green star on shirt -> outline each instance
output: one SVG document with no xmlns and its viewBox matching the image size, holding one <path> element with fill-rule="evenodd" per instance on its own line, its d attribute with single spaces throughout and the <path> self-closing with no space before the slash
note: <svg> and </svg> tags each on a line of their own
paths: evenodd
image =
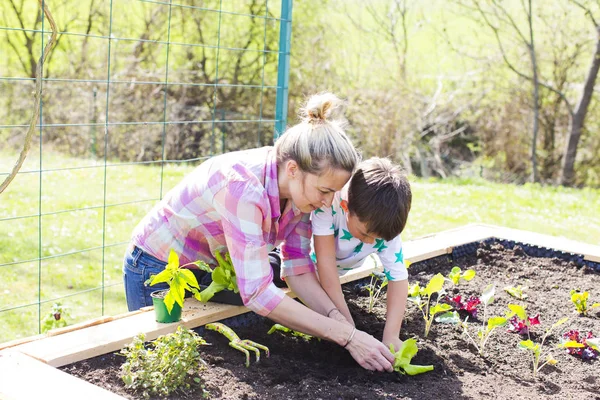
<svg viewBox="0 0 600 400">
<path fill-rule="evenodd" d="M 395 263 L 401 262 L 402 264 L 403 260 L 403 251 L 401 248 L 400 251 L 397 253 L 395 253 L 396 259 Z"/>
<path fill-rule="evenodd" d="M 337 238 L 339 234 L 339 229 L 335 229 L 334 232 L 334 237 Z"/>
<path fill-rule="evenodd" d="M 393 281 L 393 277 L 391 276 L 391 272 L 389 270 L 385 269 L 383 270 L 385 271 L 383 271 L 388 281 Z"/>
<path fill-rule="evenodd" d="M 343 237 L 342 235 L 341 240 L 350 240 L 354 237 L 350 234 L 350 232 L 344 229 L 342 229 L 343 231 Z"/>
<path fill-rule="evenodd" d="M 333 204 L 331 207 L 332 212 L 332 216 L 336 215 L 337 213 L 334 209 Z"/>
<path fill-rule="evenodd" d="M 375 250 L 376 248 L 378 252 L 384 251 L 383 250 L 388 247 L 386 246 L 385 245 L 385 241 L 382 239 L 376 239 L 376 243 L 374 246 Z"/>
<path fill-rule="evenodd" d="M 314 212 L 315 215 L 319 214 L 317 213 L 321 213 L 325 212 L 320 208 L 317 208 Z"/>
<path fill-rule="evenodd" d="M 363 244 L 362 242 L 354 248 L 353 253 L 360 253 L 358 252 L 362 251 Z"/>
</svg>

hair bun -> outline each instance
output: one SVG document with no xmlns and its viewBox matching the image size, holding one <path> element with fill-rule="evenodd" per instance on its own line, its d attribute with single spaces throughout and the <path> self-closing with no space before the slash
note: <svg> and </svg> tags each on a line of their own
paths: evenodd
<svg viewBox="0 0 600 400">
<path fill-rule="evenodd" d="M 329 92 L 325 92 L 313 95 L 309 98 L 304 107 L 300 110 L 301 118 L 306 122 L 316 124 L 323 123 L 334 120 L 342 120 L 345 107 L 345 103 L 335 95 Z"/>
</svg>

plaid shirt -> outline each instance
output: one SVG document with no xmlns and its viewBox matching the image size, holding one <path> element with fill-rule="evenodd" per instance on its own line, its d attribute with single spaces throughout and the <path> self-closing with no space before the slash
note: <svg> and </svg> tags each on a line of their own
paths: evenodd
<svg viewBox="0 0 600 400">
<path fill-rule="evenodd" d="M 199 260 L 216 265 L 213 253 L 222 246 L 226 246 L 230 253 L 237 276 L 237 282 L 244 305 L 261 315 L 268 315 L 280 302 L 285 294 L 272 283 L 273 276 L 267 253 L 283 242 L 282 277 L 315 271 L 314 265 L 309 255 L 311 234 L 310 214 L 302 213 L 288 200 L 285 210 L 281 213 L 278 185 L 278 173 L 274 147 L 265 147 L 257 149 L 230 153 L 211 158 L 198 167 L 164 197 L 135 228 L 132 243 L 158 259 L 167 260 L 170 248 L 179 254 L 181 264 Z"/>
</svg>

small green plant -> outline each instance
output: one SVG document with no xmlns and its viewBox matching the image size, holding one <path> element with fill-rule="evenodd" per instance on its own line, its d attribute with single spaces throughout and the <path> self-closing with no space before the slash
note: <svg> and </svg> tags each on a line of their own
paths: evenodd
<svg viewBox="0 0 600 400">
<path fill-rule="evenodd" d="M 368 313 L 372 312 L 375 305 L 381 297 L 382 291 L 388 284 L 388 278 L 384 275 L 380 276 L 374 273 L 371 273 L 371 279 L 369 285 L 366 286 L 366 288 L 369 293 L 369 298 Z"/>
<path fill-rule="evenodd" d="M 425 337 L 427 337 L 429 333 L 436 314 L 441 313 L 445 313 L 451 310 L 452 306 L 444 303 L 440 304 L 440 302 L 445 295 L 445 292 L 443 286 L 445 278 L 439 273 L 432 277 L 425 288 L 421 288 L 418 283 L 409 288 L 409 300 L 417 304 L 423 315 L 425 322 Z M 435 301 L 435 305 L 431 306 L 431 301 L 434 294 L 437 294 Z"/>
<path fill-rule="evenodd" d="M 168 312 L 171 313 L 173 306 L 175 302 L 183 307 L 184 298 L 186 289 L 191 292 L 197 294 L 199 289 L 198 283 L 193 273 L 184 267 L 191 265 L 196 265 L 203 269 L 208 268 L 208 272 L 211 271 L 210 267 L 204 263 L 200 261 L 193 262 L 180 266 L 179 256 L 171 249 L 165 269 L 156 275 L 152 275 L 144 284 L 151 286 L 160 283 L 167 283 L 169 288 L 164 298 L 164 302 Z"/>
<path fill-rule="evenodd" d="M 495 289 L 495 285 L 489 284 L 484 290 L 479 299 L 483 305 L 483 314 L 482 323 L 477 332 L 477 336 L 478 340 L 475 340 L 470 334 L 467 322 L 469 317 L 467 316 L 464 322 L 461 323 L 461 327 L 463 328 L 463 332 L 476 348 L 481 356 L 485 356 L 485 346 L 494 330 L 499 327 L 503 326 L 507 324 L 507 318 L 495 316 L 493 317 L 487 318 L 487 306 L 494 302 Z"/>
<path fill-rule="evenodd" d="M 71 318 L 68 312 L 69 307 L 63 306 L 61 302 L 57 302 L 52 305 L 51 310 L 46 315 L 42 322 L 42 332 L 45 333 L 53 329 L 65 327 L 69 324 L 68 320 Z"/>
<path fill-rule="evenodd" d="M 431 371 L 434 369 L 433 365 L 428 365 L 424 366 L 420 365 L 413 365 L 410 363 L 413 357 L 417 354 L 418 350 L 416 340 L 411 338 L 403 342 L 399 350 L 395 351 L 393 344 L 390 344 L 390 350 L 394 355 L 395 359 L 393 365 L 394 371 L 404 374 L 411 375 L 416 375 Z"/>
<path fill-rule="evenodd" d="M 508 320 L 509 325 L 508 332 L 518 333 L 520 335 L 528 335 L 529 337 L 531 326 L 540 325 L 539 314 L 532 318 L 529 317 L 526 311 L 526 306 L 523 306 L 515 304 L 508 304 L 509 311 L 506 316 Z"/>
<path fill-rule="evenodd" d="M 527 286 L 523 286 L 519 285 L 516 287 L 508 286 L 503 289 L 510 295 L 518 299 L 523 300 L 527 298 L 528 298 L 528 296 L 525 292 L 528 288 Z"/>
<path fill-rule="evenodd" d="M 589 311 L 594 308 L 600 307 L 600 303 L 595 303 L 588 307 L 587 303 L 589 296 L 589 292 L 585 291 L 580 293 L 578 290 L 571 290 L 570 294 L 571 296 L 571 300 L 575 307 L 577 312 L 581 315 L 586 316 Z"/>
<path fill-rule="evenodd" d="M 210 268 L 207 264 L 201 266 L 198 264 L 201 268 L 205 270 L 208 268 L 208 272 L 212 272 L 212 282 L 208 287 L 195 296 L 199 301 L 206 302 L 210 300 L 215 294 L 223 290 L 230 290 L 235 293 L 239 293 L 236 274 L 231 258 L 228 252 L 225 252 L 224 257 L 218 249 L 214 255 L 218 263 L 214 270 Z"/>
<path fill-rule="evenodd" d="M 198 346 L 207 344 L 204 339 L 194 332 L 179 325 L 176 332 L 161 336 L 147 346 L 145 344 L 145 335 L 142 333 L 135 337 L 130 345 L 121 350 L 121 354 L 126 357 L 126 361 L 121 367 L 121 377 L 127 388 L 133 389 L 146 399 L 152 396 L 167 396 L 181 389 L 185 390 L 202 388 L 204 398 L 209 394 L 203 388 L 200 371 L 206 364 L 200 357 Z"/>
<path fill-rule="evenodd" d="M 521 342 L 517 345 L 520 349 L 531 352 L 533 360 L 533 372 L 534 378 L 537 377 L 537 373 L 547 364 L 554 365 L 557 363 L 556 359 L 548 352 L 544 354 L 543 351 L 544 342 L 552 330 L 568 321 L 568 318 L 562 318 L 549 328 L 546 331 L 542 338 L 541 342 L 538 344 L 529 339 Z M 540 365 L 540 359 L 545 359 L 544 363 Z"/>
<path fill-rule="evenodd" d="M 288 333 L 293 334 L 291 335 L 304 339 L 305 341 L 309 341 L 314 338 L 313 337 L 313 336 L 305 334 L 301 332 L 296 331 L 286 327 L 280 324 L 274 324 L 269 330 L 266 334 L 271 334 L 275 332 L 275 331 L 279 331 L 284 333 Z M 319 339 L 320 341 L 320 338 L 316 338 Z"/>
<path fill-rule="evenodd" d="M 448 276 L 448 280 L 452 282 L 454 285 L 458 285 L 461 279 L 468 281 L 472 280 L 475 277 L 476 273 L 474 270 L 470 269 L 466 270 L 467 271 L 462 272 L 461 268 L 457 266 L 456 266 L 451 269 L 451 270 Z"/>
</svg>

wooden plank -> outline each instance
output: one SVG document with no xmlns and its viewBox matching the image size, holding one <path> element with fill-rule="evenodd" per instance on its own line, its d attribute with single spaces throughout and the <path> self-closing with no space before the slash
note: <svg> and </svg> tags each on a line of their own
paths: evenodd
<svg viewBox="0 0 600 400">
<path fill-rule="evenodd" d="M 39 335 L 31 336 L 23 338 L 16 339 L 11 341 L 0 344 L 0 351 L 6 349 L 13 347 L 14 347 L 27 343 L 44 338 L 47 336 L 43 334 Z"/>
<path fill-rule="evenodd" d="M 0 375 L 2 383 L 0 387 L 0 399 L 5 400 L 48 399 L 75 400 L 87 399 L 110 400 L 117 400 L 125 398 L 68 374 L 16 351 L 5 350 L 0 353 Z"/>
</svg>

